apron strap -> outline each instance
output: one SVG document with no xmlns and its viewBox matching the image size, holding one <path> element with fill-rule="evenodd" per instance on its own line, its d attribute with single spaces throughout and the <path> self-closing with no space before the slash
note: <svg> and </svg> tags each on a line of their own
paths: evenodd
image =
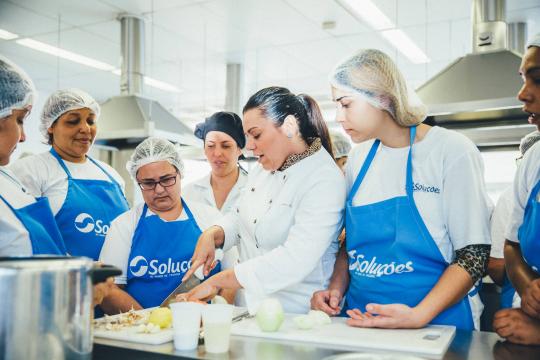
<svg viewBox="0 0 540 360">
<path fill-rule="evenodd" d="M 119 186 L 118 182 L 114 179 L 110 173 L 106 171 L 104 167 L 103 167 L 95 160 L 89 156 L 86 157 L 99 168 L 113 183 Z"/>
<path fill-rule="evenodd" d="M 349 193 L 347 200 L 347 204 L 352 204 L 352 200 L 354 197 L 368 170 L 375 156 L 377 150 L 381 140 L 376 139 L 374 142 L 365 160 Z"/>
<path fill-rule="evenodd" d="M 63 160 L 56 151 L 53 147 L 51 147 L 50 152 L 57 160 L 67 175 L 68 179 L 72 179 L 72 176 L 69 170 L 65 164 Z"/>
<path fill-rule="evenodd" d="M 181 202 L 184 210 L 185 210 L 188 217 L 188 219 L 190 219 L 195 220 L 193 215 L 189 208 L 186 204 L 184 200 L 184 199 L 181 198 Z"/>
<path fill-rule="evenodd" d="M 0 194 L 0 200 L 2 200 L 10 209 L 12 211 L 15 213 L 15 210 L 11 204 Z"/>
<path fill-rule="evenodd" d="M 410 128 L 410 146 L 408 154 L 407 162 L 406 179 L 406 192 L 409 197 L 413 197 L 413 190 L 412 167 L 412 152 L 417 126 L 415 125 L 415 126 Z"/>
</svg>

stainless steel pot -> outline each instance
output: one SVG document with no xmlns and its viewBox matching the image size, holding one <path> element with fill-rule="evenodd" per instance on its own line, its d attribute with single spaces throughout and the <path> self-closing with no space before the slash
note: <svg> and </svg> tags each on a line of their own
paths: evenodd
<svg viewBox="0 0 540 360">
<path fill-rule="evenodd" d="M 0 359 L 22 359 L 26 360 L 41 359 L 90 359 L 92 348 L 91 324 L 92 314 L 92 284 L 105 280 L 109 276 L 118 275 L 121 271 L 113 267 L 97 267 L 91 259 L 83 257 L 57 257 L 38 256 L 26 258 L 0 258 Z"/>
</svg>

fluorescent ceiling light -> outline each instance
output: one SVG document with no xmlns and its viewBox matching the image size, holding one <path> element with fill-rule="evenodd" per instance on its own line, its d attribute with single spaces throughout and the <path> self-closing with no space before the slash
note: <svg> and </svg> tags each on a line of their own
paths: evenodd
<svg viewBox="0 0 540 360">
<path fill-rule="evenodd" d="M 180 93 L 181 91 L 179 88 L 171 84 L 161 81 L 145 76 L 144 77 L 144 83 L 155 88 L 167 91 L 176 93 Z"/>
<path fill-rule="evenodd" d="M 100 70 L 109 71 L 113 70 L 115 67 L 109 64 L 86 57 L 63 49 L 38 41 L 28 38 L 23 38 L 25 39 L 16 40 L 16 43 L 29 48 L 52 55 L 84 65 L 95 68 Z"/>
<path fill-rule="evenodd" d="M 10 32 L 6 30 L 0 29 L 0 39 L 9 40 L 15 39 L 19 37 L 18 35 Z"/>
<path fill-rule="evenodd" d="M 336 0 L 339 4 L 350 12 L 353 16 L 367 24 L 375 30 L 382 30 L 381 35 L 413 63 L 418 64 L 430 62 L 430 60 L 424 52 L 401 30 L 397 29 L 394 23 L 370 0 Z"/>
<path fill-rule="evenodd" d="M 393 22 L 370 0 L 337 0 L 340 4 L 350 12 L 357 18 L 366 23 L 371 27 L 376 30 L 380 30 L 394 28 L 395 26 Z"/>
<path fill-rule="evenodd" d="M 430 60 L 427 56 L 402 30 L 398 29 L 393 29 L 389 30 L 381 31 L 381 35 L 404 55 L 413 63 L 418 64 L 430 62 Z"/>
</svg>

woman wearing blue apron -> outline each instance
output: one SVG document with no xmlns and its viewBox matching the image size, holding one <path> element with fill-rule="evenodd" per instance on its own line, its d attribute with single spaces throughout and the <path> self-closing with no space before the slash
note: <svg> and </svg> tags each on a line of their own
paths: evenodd
<svg viewBox="0 0 540 360">
<path fill-rule="evenodd" d="M 507 273 L 510 281 L 521 298 L 521 307 L 514 309 L 504 309 L 495 314 L 493 326 L 496 332 L 501 336 L 512 342 L 527 345 L 540 345 L 540 144 L 536 142 L 524 156 L 516 173 L 513 186 L 513 205 L 511 217 L 505 233 L 506 239 L 504 253 Z M 522 76 L 524 83 L 518 94 L 518 99 L 524 103 L 523 110 L 529 114 L 529 123 L 540 126 L 540 88 L 537 75 L 540 64 L 540 34 L 537 34 L 529 44 L 519 70 Z"/>
<path fill-rule="evenodd" d="M 47 100 L 42 111 L 40 128 L 51 147 L 50 151 L 25 158 L 15 162 L 11 168 L 33 195 L 48 197 L 57 223 L 69 254 L 75 256 L 85 256 L 97 260 L 111 221 L 129 208 L 122 189 L 124 183 L 117 172 L 107 165 L 92 158 L 87 155 L 96 136 L 99 106 L 93 98 L 81 89 L 56 90 Z"/>
<path fill-rule="evenodd" d="M 47 199 L 41 198 L 36 199 L 28 194 L 16 176 L 5 167 L 9 162 L 11 154 L 19 142 L 24 142 L 26 137 L 23 128 L 23 122 L 30 112 L 35 91 L 33 83 L 23 70 L 4 58 L 0 56 L 0 235 L 0 256 L 24 256 L 48 254 L 53 255 L 65 255 L 65 248 Z"/>
<path fill-rule="evenodd" d="M 180 185 L 183 169 L 183 164 L 176 146 L 164 139 L 148 138 L 137 147 L 126 167 L 141 189 L 144 203 L 136 206 L 118 217 L 112 224 L 101 253 L 100 260 L 118 267 L 123 270 L 123 275 L 115 279 L 116 286 L 104 299 L 100 306 L 108 313 L 158 306 L 181 282 L 182 277 L 190 267 L 190 261 L 202 228 L 220 216 L 218 210 L 205 204 L 194 202 L 186 202 L 181 198 Z M 219 265 L 213 270 L 219 271 Z"/>
<path fill-rule="evenodd" d="M 336 315 L 342 312 L 350 317 L 348 324 L 352 326 L 391 328 L 418 328 L 430 324 L 453 325 L 460 329 L 472 330 L 474 326 L 468 293 L 483 275 L 489 251 L 489 225 L 490 205 L 482 178 L 482 160 L 474 144 L 459 134 L 437 127 L 431 127 L 422 123 L 426 112 L 421 105 L 411 105 L 404 80 L 393 61 L 384 53 L 370 49 L 361 51 L 337 66 L 331 76 L 333 96 L 338 105 L 336 119 L 355 143 L 360 144 L 350 152 L 345 172 L 349 189 L 346 207 L 346 243 L 340 251 L 328 289 L 317 292 L 312 297 L 312 307 Z"/>
</svg>

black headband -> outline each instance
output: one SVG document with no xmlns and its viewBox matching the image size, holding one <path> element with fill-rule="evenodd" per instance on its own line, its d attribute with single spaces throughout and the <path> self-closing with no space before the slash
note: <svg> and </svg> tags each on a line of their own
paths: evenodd
<svg viewBox="0 0 540 360">
<path fill-rule="evenodd" d="M 194 133 L 194 135 L 204 141 L 208 133 L 212 131 L 220 131 L 225 133 L 232 137 L 240 148 L 244 148 L 246 141 L 240 117 L 236 114 L 232 112 L 217 112 L 207 118 L 204 122 L 197 124 Z"/>
</svg>

